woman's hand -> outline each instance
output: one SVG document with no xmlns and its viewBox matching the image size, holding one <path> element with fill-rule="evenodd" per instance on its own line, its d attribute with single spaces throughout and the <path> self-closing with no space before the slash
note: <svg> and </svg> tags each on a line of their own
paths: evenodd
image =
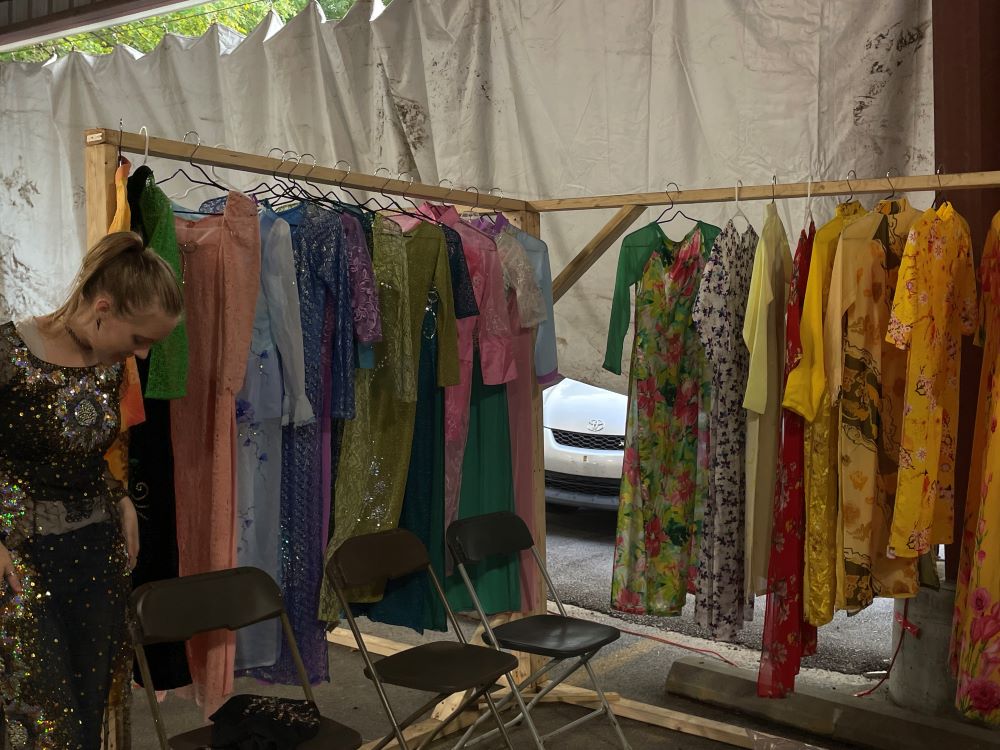
<svg viewBox="0 0 1000 750">
<path fill-rule="evenodd" d="M 0 543 L 0 576 L 6 584 L 10 586 L 12 590 L 15 594 L 22 594 L 22 589 L 20 581 L 15 571 L 10 553 L 4 545 Z"/>
<path fill-rule="evenodd" d="M 130 572 L 136 567 L 139 550 L 139 534 L 137 513 L 133 504 L 130 498 L 126 497 L 119 502 L 119 507 L 122 529 L 126 542 L 128 554 L 128 563 Z"/>
</svg>

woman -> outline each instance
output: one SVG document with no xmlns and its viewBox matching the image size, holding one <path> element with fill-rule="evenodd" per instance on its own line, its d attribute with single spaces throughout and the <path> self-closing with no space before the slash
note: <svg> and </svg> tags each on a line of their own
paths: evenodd
<svg viewBox="0 0 1000 750">
<path fill-rule="evenodd" d="M 182 292 L 172 269 L 131 231 L 107 235 L 87 253 L 68 299 L 57 311 L 42 317 L 0 325 L 0 653 L 0 693 L 12 748 L 99 749 L 103 719 L 113 685 L 126 685 L 129 647 L 125 616 L 131 576 L 138 552 L 137 515 L 124 486 L 111 475 L 103 455 L 119 433 L 119 402 L 124 360 L 133 355 L 143 357 L 178 324 L 183 307 Z"/>
</svg>

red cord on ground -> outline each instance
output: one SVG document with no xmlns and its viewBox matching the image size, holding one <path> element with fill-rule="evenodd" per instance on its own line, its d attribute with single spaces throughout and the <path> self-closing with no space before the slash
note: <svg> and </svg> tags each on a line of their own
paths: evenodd
<svg viewBox="0 0 1000 750">
<path fill-rule="evenodd" d="M 906 633 L 911 632 L 915 637 L 919 637 L 919 628 L 910 623 L 907 617 L 909 600 L 905 600 L 903 613 L 901 621 L 897 615 L 897 621 L 899 621 L 901 626 L 900 635 L 896 648 L 885 674 L 877 684 L 871 688 L 854 695 L 854 697 L 867 697 L 879 689 L 888 679 L 902 646 Z"/>
<path fill-rule="evenodd" d="M 702 649 L 686 645 L 660 637 L 629 630 L 619 627 L 618 630 L 623 633 L 651 640 L 677 648 L 715 657 L 729 665 L 735 667 L 740 666 L 715 651 L 707 649 Z"/>
</svg>

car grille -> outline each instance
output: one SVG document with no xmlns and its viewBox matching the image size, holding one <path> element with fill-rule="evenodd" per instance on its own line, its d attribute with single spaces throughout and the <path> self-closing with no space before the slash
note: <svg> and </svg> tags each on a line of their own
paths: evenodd
<svg viewBox="0 0 1000 750">
<path fill-rule="evenodd" d="M 553 436 L 556 442 L 562 445 L 593 450 L 616 451 L 623 451 L 625 439 L 623 435 L 605 435 L 575 432 L 553 429 Z"/>
<path fill-rule="evenodd" d="M 555 489 L 584 494 L 604 496 L 618 496 L 620 491 L 621 478 L 595 478 L 550 471 L 545 471 L 545 478 L 546 486 Z"/>
</svg>

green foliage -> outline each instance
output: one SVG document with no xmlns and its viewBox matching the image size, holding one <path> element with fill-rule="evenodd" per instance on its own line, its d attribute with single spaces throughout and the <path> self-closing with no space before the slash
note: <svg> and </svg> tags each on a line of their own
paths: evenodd
<svg viewBox="0 0 1000 750">
<path fill-rule="evenodd" d="M 238 0 L 216 0 L 208 3 L 172 13 L 124 24 L 110 26 L 93 32 L 75 35 L 10 52 L 0 54 L 0 61 L 16 61 L 39 62 L 76 51 L 92 54 L 110 53 L 116 45 L 127 45 L 143 52 L 151 51 L 167 33 L 195 37 L 203 35 L 214 22 L 244 34 L 251 32 L 272 8 L 286 22 L 308 5 L 309 0 L 252 0 L 242 3 Z M 317 0 L 328 20 L 342 18 L 356 0 Z"/>
</svg>

